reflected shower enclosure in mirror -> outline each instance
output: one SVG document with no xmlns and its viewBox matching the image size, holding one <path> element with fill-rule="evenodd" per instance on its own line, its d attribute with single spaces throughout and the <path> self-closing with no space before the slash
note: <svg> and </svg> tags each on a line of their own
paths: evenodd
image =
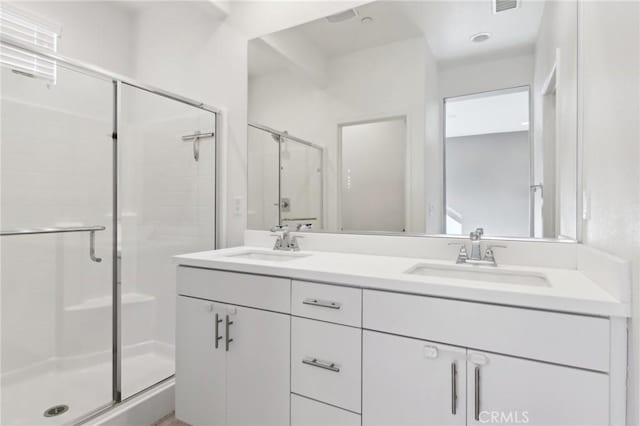
<svg viewBox="0 0 640 426">
<path fill-rule="evenodd" d="M 574 0 L 521 1 L 509 3 L 515 7 L 497 11 L 492 0 L 470 1 L 375 1 L 353 9 L 249 41 L 248 223 L 249 229 L 268 229 L 277 224 L 302 225 L 313 230 L 330 232 L 465 235 L 477 227 L 485 227 L 485 235 L 507 238 L 579 239 L 578 228 L 577 47 L 578 5 Z"/>
</svg>

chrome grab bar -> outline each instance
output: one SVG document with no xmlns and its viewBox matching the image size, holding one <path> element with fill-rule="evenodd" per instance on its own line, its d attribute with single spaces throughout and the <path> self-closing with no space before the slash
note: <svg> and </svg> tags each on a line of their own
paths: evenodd
<svg viewBox="0 0 640 426">
<path fill-rule="evenodd" d="M 302 360 L 302 363 L 308 365 L 328 370 L 334 372 L 340 372 L 340 369 L 335 363 L 327 361 L 323 361 L 316 358 L 308 357 Z"/>
<path fill-rule="evenodd" d="M 341 309 L 341 304 L 338 302 L 328 301 L 317 299 L 309 298 L 307 298 L 303 300 L 303 304 L 316 306 L 338 310 Z"/>
<path fill-rule="evenodd" d="M 315 217 L 304 217 L 302 218 L 283 218 L 282 220 L 283 222 L 290 221 L 313 221 L 318 219 Z"/>
<path fill-rule="evenodd" d="M 102 231 L 107 228 L 103 226 L 89 226 L 87 227 L 67 227 L 45 228 L 26 229 L 14 230 L 0 231 L 0 236 L 8 236 L 33 235 L 63 233 L 84 232 L 89 232 L 90 236 L 90 240 L 89 255 L 91 260 L 97 263 L 101 262 L 103 258 L 96 257 L 95 252 L 95 231 Z"/>
</svg>

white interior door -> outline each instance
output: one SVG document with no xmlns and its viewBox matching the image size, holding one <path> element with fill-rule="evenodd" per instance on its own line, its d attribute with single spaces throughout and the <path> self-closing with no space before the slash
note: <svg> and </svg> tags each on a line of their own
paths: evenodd
<svg viewBox="0 0 640 426">
<path fill-rule="evenodd" d="M 405 231 L 406 135 L 406 119 L 401 117 L 378 121 L 340 126 L 340 148 L 341 178 L 340 186 L 341 198 L 341 230 L 379 231 L 400 232 Z"/>
</svg>

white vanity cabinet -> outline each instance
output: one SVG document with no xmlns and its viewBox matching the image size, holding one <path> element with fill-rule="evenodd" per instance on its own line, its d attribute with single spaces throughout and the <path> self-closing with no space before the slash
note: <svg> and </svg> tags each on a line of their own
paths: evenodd
<svg viewBox="0 0 640 426">
<path fill-rule="evenodd" d="M 379 426 L 517 424 L 547 426 L 624 425 L 624 404 L 618 400 L 624 393 L 624 359 L 616 352 L 624 349 L 625 325 L 611 318 L 523 308 L 308 281 L 190 267 L 178 267 L 176 375 L 176 417 L 192 425 L 355 426 Z"/>
<path fill-rule="evenodd" d="M 289 424 L 290 408 L 290 319 L 289 313 L 281 313 L 209 300 L 204 300 L 187 295 L 177 295 L 176 362 L 176 417 L 194 426 L 244 426 L 263 425 L 280 426 Z M 203 270 L 183 270 L 188 268 L 179 268 L 178 292 L 189 292 L 199 279 L 211 282 L 218 286 L 233 285 L 243 280 L 253 281 L 255 286 L 275 284 L 273 279 L 246 275 Z M 290 294 L 290 280 L 284 280 L 280 284 L 285 286 L 285 294 Z M 181 278 L 190 282 L 180 282 Z"/>
<path fill-rule="evenodd" d="M 362 423 L 367 426 L 462 425 L 466 425 L 466 350 L 459 348 L 371 331 L 363 331 L 363 394 Z"/>
<path fill-rule="evenodd" d="M 370 331 L 363 333 L 363 397 L 362 426 L 383 426 L 388 425 L 405 426 L 422 425 L 523 424 L 547 426 L 608 425 L 608 378 L 607 374 L 443 345 L 411 338 Z"/>
<path fill-rule="evenodd" d="M 549 426 L 609 425 L 609 323 L 607 319 L 426 297 L 365 290 L 363 294 L 363 327 L 378 331 L 365 331 L 363 341 L 363 426 L 388 424 L 393 419 L 396 425 L 439 424 L 445 425 L 498 423 Z M 446 366 L 457 362 L 459 380 L 454 381 Z M 458 395 L 456 414 L 451 409 L 454 392 Z M 453 343 L 451 348 L 431 341 Z M 503 351 L 508 355 L 500 355 L 490 351 Z M 407 337 L 391 336 L 380 332 L 391 333 Z M 486 353 L 468 348 L 484 348 Z M 383 382 L 391 385 L 383 388 Z"/>
</svg>

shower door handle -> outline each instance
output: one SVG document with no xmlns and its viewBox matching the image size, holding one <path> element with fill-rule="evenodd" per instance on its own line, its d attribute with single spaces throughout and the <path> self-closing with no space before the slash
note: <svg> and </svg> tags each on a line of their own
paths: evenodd
<svg viewBox="0 0 640 426">
<path fill-rule="evenodd" d="M 182 136 L 182 141 L 187 142 L 193 142 L 193 156 L 195 161 L 198 162 L 200 155 L 200 140 L 203 138 L 211 138 L 215 137 L 215 132 L 201 133 L 200 131 L 196 131 L 195 133 L 187 135 Z"/>
</svg>

